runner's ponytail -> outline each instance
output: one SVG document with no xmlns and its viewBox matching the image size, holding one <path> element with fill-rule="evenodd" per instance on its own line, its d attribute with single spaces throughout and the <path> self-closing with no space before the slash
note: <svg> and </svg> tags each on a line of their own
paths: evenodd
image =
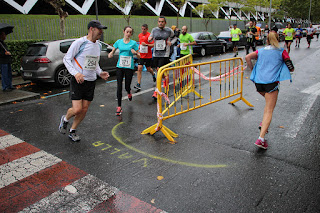
<svg viewBox="0 0 320 213">
<path fill-rule="evenodd" d="M 277 48 L 280 48 L 279 42 L 279 38 L 278 34 L 274 32 L 270 32 L 267 37 L 267 42 L 268 44 L 273 46 Z"/>
</svg>

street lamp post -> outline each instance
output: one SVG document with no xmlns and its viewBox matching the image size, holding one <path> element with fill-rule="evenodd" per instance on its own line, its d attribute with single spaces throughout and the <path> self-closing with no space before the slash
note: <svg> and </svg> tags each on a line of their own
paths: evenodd
<svg viewBox="0 0 320 213">
<path fill-rule="evenodd" d="M 96 16 L 96 20 L 98 20 L 98 7 L 97 0 L 95 0 L 95 8 Z"/>
<path fill-rule="evenodd" d="M 271 14 L 272 4 L 272 0 L 270 0 L 270 4 L 269 17 L 269 24 L 268 22 L 269 26 L 268 24 L 270 30 L 271 28 L 271 16 L 272 18 Z"/>
<path fill-rule="evenodd" d="M 95 8 L 96 16 L 96 20 L 98 20 L 98 5 L 97 1 L 99 0 L 95 0 Z M 102 41 L 104 41 L 104 35 L 103 31 L 100 39 Z"/>
<path fill-rule="evenodd" d="M 311 22 L 311 6 L 312 0 L 310 0 L 310 4 L 309 13 L 309 25 Z"/>
</svg>

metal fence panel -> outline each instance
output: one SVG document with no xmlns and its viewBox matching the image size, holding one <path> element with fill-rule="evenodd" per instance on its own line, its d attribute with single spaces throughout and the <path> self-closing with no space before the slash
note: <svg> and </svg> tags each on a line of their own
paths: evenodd
<svg viewBox="0 0 320 213">
<path fill-rule="evenodd" d="M 9 19 L 1 18 L 0 22 L 4 22 L 15 26 L 13 34 L 8 35 L 8 40 L 42 39 L 47 40 L 58 40 L 60 35 L 60 25 L 59 17 L 32 19 L 23 19 L 19 18 L 15 19 Z M 108 43 L 113 43 L 117 40 L 123 37 L 123 28 L 128 24 L 122 16 L 118 17 L 99 17 L 100 22 L 108 27 L 108 29 L 104 31 L 104 41 Z M 86 35 L 88 22 L 92 20 L 92 18 L 76 18 L 68 17 L 66 20 L 65 32 L 66 36 L 65 38 L 77 38 Z M 207 31 L 210 31 L 218 35 L 220 31 L 228 31 L 229 26 L 237 22 L 239 28 L 244 30 L 246 21 L 224 20 L 219 20 L 211 19 L 208 24 Z M 149 17 L 132 17 L 130 20 L 130 25 L 134 30 L 133 39 L 137 40 L 142 24 L 149 24 L 149 31 L 151 31 L 153 27 L 157 27 L 157 17 L 153 16 L 153 17 L 147 16 Z M 179 29 L 184 25 L 188 26 L 190 32 L 202 31 L 206 31 L 204 20 L 199 18 L 179 18 Z M 177 24 L 176 17 L 168 17 L 166 26 L 170 27 Z M 191 30 L 190 21 L 193 25 Z M 261 24 L 264 26 L 265 22 Z"/>
</svg>

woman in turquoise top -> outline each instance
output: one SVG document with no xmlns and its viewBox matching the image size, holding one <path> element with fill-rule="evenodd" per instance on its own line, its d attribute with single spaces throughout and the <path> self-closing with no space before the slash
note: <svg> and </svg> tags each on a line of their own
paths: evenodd
<svg viewBox="0 0 320 213">
<path fill-rule="evenodd" d="M 279 91 L 279 82 L 285 80 L 291 80 L 290 70 L 291 71 L 295 70 L 288 54 L 284 49 L 279 47 L 279 39 L 278 34 L 274 32 L 270 32 L 267 37 L 267 43 L 270 45 L 247 55 L 245 58 L 248 66 L 252 72 L 250 78 L 255 84 L 257 90 L 265 99 L 265 106 L 264 110 L 263 119 L 258 128 L 261 129 L 259 137 L 255 143 L 259 148 L 267 149 L 268 145 L 266 140 L 264 139 L 265 135 L 268 131 L 272 119 L 272 115 L 276 104 Z M 251 60 L 253 59 L 257 59 L 257 61 L 254 67 L 254 69 Z"/>
<path fill-rule="evenodd" d="M 116 73 L 117 77 L 117 92 L 118 106 L 116 110 L 116 114 L 117 116 L 121 115 L 122 111 L 121 105 L 122 97 L 122 84 L 124 76 L 125 78 L 125 89 L 127 92 L 129 101 L 133 100 L 132 99 L 131 86 L 132 79 L 134 72 L 134 64 L 133 55 L 137 55 L 138 59 L 140 56 L 138 52 L 139 47 L 136 41 L 130 39 L 133 33 L 133 31 L 132 27 L 128 26 L 127 25 L 124 29 L 123 34 L 124 32 L 124 38 L 116 41 L 111 52 L 109 53 L 108 58 L 112 58 L 116 49 L 119 49 L 120 53 L 119 54 L 119 59 L 117 63 L 117 69 Z"/>
</svg>

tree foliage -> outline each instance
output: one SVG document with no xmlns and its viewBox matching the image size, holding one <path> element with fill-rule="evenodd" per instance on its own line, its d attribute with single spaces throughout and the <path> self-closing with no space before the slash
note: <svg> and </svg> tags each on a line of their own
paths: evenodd
<svg viewBox="0 0 320 213">
<path fill-rule="evenodd" d="M 213 12 L 217 11 L 221 5 L 222 7 L 224 2 L 223 2 L 219 0 L 208 0 L 209 2 L 209 4 L 201 4 L 196 7 L 194 11 L 197 12 L 199 12 L 203 14 L 203 19 L 202 19 L 206 29 L 207 31 L 208 24 L 211 19 L 214 18 Z"/>
<path fill-rule="evenodd" d="M 121 7 L 124 8 L 129 4 L 132 4 L 132 6 L 130 10 L 129 14 L 123 14 L 123 16 L 129 26 L 130 23 L 130 19 L 132 15 L 132 12 L 139 9 L 143 6 L 143 4 L 147 2 L 147 0 L 129 0 L 131 1 L 125 0 L 112 0 L 116 3 Z M 110 8 L 115 9 L 117 7 L 112 4 L 110 4 Z"/>
<path fill-rule="evenodd" d="M 282 0 L 281 6 L 280 9 L 286 12 L 289 17 L 305 19 L 306 21 L 309 17 L 310 1 L 310 0 L 305 1 L 287 0 Z M 311 9 L 311 21 L 314 22 L 320 22 L 320 12 L 319 14 L 320 8 L 320 1 L 318 0 L 312 0 Z"/>
<path fill-rule="evenodd" d="M 179 24 L 179 12 L 184 5 L 187 1 L 188 0 L 171 0 L 171 3 L 178 9 L 177 14 L 177 18 L 176 25 L 178 28 Z"/>
</svg>

